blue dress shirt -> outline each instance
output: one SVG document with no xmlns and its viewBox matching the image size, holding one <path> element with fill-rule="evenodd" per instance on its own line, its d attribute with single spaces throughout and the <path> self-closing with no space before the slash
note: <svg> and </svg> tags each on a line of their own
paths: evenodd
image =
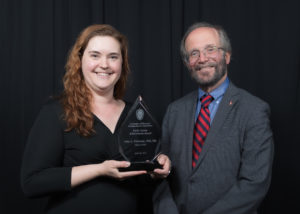
<svg viewBox="0 0 300 214">
<path fill-rule="evenodd" d="M 210 103 L 209 107 L 210 115 L 210 124 L 212 124 L 212 122 L 217 111 L 219 105 L 224 95 L 224 94 L 228 87 L 229 83 L 229 79 L 227 77 L 224 82 L 217 88 L 215 89 L 210 93 L 209 94 L 215 99 Z M 199 88 L 198 91 L 198 98 L 196 111 L 195 118 L 195 123 L 196 121 L 201 108 L 201 103 L 200 99 L 206 92 Z"/>
</svg>

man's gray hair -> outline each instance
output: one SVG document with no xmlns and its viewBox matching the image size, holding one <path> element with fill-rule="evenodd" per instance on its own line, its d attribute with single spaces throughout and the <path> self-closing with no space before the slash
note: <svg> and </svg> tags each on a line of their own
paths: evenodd
<svg viewBox="0 0 300 214">
<path fill-rule="evenodd" d="M 185 43 L 186 39 L 190 33 L 194 30 L 198 28 L 206 27 L 215 29 L 219 35 L 220 43 L 221 46 L 225 52 L 232 53 L 232 50 L 230 40 L 227 34 L 224 29 L 220 26 L 219 25 L 215 25 L 205 22 L 197 22 L 189 27 L 183 37 L 181 41 L 180 48 L 181 56 L 184 62 L 187 63 L 188 63 L 188 54 L 185 48 Z"/>
</svg>

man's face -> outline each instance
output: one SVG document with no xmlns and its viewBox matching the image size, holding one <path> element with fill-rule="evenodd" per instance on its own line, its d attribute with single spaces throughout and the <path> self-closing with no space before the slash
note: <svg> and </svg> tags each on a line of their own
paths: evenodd
<svg viewBox="0 0 300 214">
<path fill-rule="evenodd" d="M 215 29 L 206 27 L 202 27 L 195 30 L 190 33 L 186 39 L 185 43 L 185 47 L 189 57 L 188 59 L 187 66 L 191 73 L 192 78 L 196 80 L 200 87 L 205 89 L 209 88 L 213 89 L 218 87 L 225 79 L 227 76 L 227 65 L 230 61 L 230 54 L 225 52 L 221 49 L 219 35 Z"/>
</svg>

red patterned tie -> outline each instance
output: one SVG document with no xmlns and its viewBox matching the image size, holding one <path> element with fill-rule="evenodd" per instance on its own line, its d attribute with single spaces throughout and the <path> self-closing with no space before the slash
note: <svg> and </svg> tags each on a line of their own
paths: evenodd
<svg viewBox="0 0 300 214">
<path fill-rule="evenodd" d="M 201 108 L 194 128 L 193 143 L 193 151 L 192 167 L 194 168 L 196 165 L 196 163 L 199 158 L 200 153 L 202 150 L 203 145 L 210 127 L 210 112 L 208 108 L 209 104 L 212 102 L 213 98 L 211 95 L 204 94 L 200 99 L 201 103 Z"/>
</svg>

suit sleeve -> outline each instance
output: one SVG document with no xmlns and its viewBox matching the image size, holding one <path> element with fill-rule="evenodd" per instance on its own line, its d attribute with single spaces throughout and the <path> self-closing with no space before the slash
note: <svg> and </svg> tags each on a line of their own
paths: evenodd
<svg viewBox="0 0 300 214">
<path fill-rule="evenodd" d="M 172 195 L 168 181 L 168 179 L 164 179 L 159 183 L 154 192 L 153 197 L 153 210 L 154 214 L 179 214 L 177 207 Z M 167 154 L 168 156 L 169 150 L 169 139 L 168 128 L 169 118 L 171 110 L 170 105 L 169 107 L 163 121 L 162 132 L 162 153 Z"/>
<path fill-rule="evenodd" d="M 267 192 L 271 181 L 271 176 L 273 157 L 273 139 L 269 121 L 269 108 L 267 104 L 263 104 L 251 110 L 252 114 L 245 126 L 244 138 L 241 152 L 242 156 L 240 169 L 237 181 L 227 193 L 212 206 L 203 213 L 206 214 L 222 214 L 226 213 L 237 214 L 248 214 L 256 213 L 257 208 Z"/>
<path fill-rule="evenodd" d="M 21 170 L 21 185 L 26 196 L 30 197 L 45 196 L 57 192 L 66 191 L 71 189 L 71 167 L 62 167 L 64 151 L 63 136 L 62 137 L 63 132 L 62 125 L 58 114 L 53 105 L 45 105 L 40 112 L 30 132 L 23 156 L 23 160 Z"/>
</svg>

